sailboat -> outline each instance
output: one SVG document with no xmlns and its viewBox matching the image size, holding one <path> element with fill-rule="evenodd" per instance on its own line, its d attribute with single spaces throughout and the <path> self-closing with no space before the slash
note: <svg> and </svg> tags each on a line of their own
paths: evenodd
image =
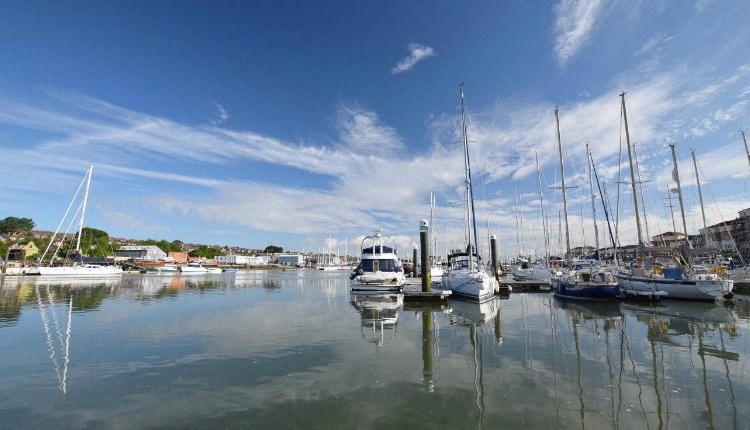
<svg viewBox="0 0 750 430">
<path fill-rule="evenodd" d="M 670 298 L 681 299 L 714 301 L 732 297 L 734 281 L 722 279 L 701 266 L 691 264 L 691 247 L 688 238 L 682 194 L 674 145 L 670 145 L 674 165 L 672 175 L 677 185 L 678 197 L 681 211 L 683 227 L 686 242 L 681 251 L 670 247 L 647 247 L 643 240 L 639 220 L 638 203 L 635 186 L 634 170 L 625 104 L 625 92 L 621 92 L 621 99 L 631 173 L 631 183 L 634 201 L 638 242 L 637 254 L 638 258 L 634 267 L 621 269 L 616 276 L 621 287 L 626 295 L 650 296 L 665 296 Z"/>
<path fill-rule="evenodd" d="M 498 282 L 492 274 L 480 268 L 480 257 L 478 253 L 476 227 L 468 142 L 465 115 L 464 95 L 463 84 L 460 84 L 461 115 L 463 134 L 464 165 L 465 175 L 465 230 L 467 245 L 465 249 L 452 251 L 448 256 L 448 273 L 442 277 L 442 288 L 450 290 L 454 296 L 482 302 L 491 299 L 499 288 Z"/>
<path fill-rule="evenodd" d="M 87 277 L 120 276 L 123 272 L 119 266 L 111 265 L 101 265 L 83 264 L 81 256 L 80 247 L 83 226 L 91 179 L 93 170 L 93 166 L 89 166 L 89 168 L 58 226 L 58 227 L 43 255 L 39 258 L 39 274 L 43 276 L 66 276 Z M 55 239 L 72 206 L 76 200 L 85 181 L 86 185 L 82 200 L 77 210 L 76 214 L 80 213 L 78 235 L 77 235 L 75 252 L 76 260 L 72 266 L 42 266 L 41 262 L 49 251 L 51 245 L 55 243 Z M 56 255 L 56 250 L 53 260 Z"/>
<path fill-rule="evenodd" d="M 593 265 L 580 269 L 571 269 L 566 273 L 553 279 L 552 285 L 555 296 L 572 299 L 593 300 L 601 300 L 616 299 L 620 294 L 619 286 L 611 273 Z M 562 184 L 562 188 L 565 216 L 566 250 L 567 248 L 566 259 L 570 268 L 572 255 L 570 245 L 567 205 L 567 199 L 562 148 L 559 119 L 559 109 L 555 108 L 555 113 L 557 124 L 557 131 Z"/>
</svg>

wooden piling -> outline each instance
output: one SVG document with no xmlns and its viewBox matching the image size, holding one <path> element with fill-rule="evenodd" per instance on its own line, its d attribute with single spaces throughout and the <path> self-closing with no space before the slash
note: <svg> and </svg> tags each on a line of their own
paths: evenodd
<svg viewBox="0 0 750 430">
<path fill-rule="evenodd" d="M 415 246 L 413 250 L 412 265 L 412 276 L 413 278 L 417 278 L 419 274 L 418 273 L 418 268 L 417 251 L 417 247 Z"/>
<path fill-rule="evenodd" d="M 429 229 L 428 220 L 422 219 L 420 226 L 420 235 L 421 257 L 422 292 L 431 292 L 431 274 L 430 270 L 431 268 L 429 252 L 429 240 L 428 235 Z"/>
<path fill-rule="evenodd" d="M 499 282 L 499 274 L 497 256 L 497 240 L 496 235 L 491 235 L 491 264 L 494 276 Z"/>
</svg>

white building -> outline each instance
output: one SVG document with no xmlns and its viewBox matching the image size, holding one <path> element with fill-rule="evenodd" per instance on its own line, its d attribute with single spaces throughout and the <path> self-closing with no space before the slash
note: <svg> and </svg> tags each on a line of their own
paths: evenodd
<svg viewBox="0 0 750 430">
<path fill-rule="evenodd" d="M 227 265 L 261 266 L 269 264 L 269 259 L 265 256 L 256 256 L 234 255 L 227 255 L 225 256 L 216 256 L 215 259 L 218 264 Z"/>
<path fill-rule="evenodd" d="M 279 255 L 277 258 L 277 263 L 281 265 L 290 266 L 295 266 L 300 267 L 304 266 L 304 256 L 299 254 L 288 254 L 286 255 Z"/>
<path fill-rule="evenodd" d="M 135 259 L 152 260 L 154 261 L 167 259 L 167 254 L 156 246 L 150 245 L 146 246 L 136 245 L 125 245 L 114 251 L 115 257 L 121 257 Z"/>
</svg>

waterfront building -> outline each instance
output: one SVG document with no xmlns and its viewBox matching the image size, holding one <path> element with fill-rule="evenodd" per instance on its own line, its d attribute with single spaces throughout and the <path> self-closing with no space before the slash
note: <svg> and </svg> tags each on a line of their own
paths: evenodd
<svg viewBox="0 0 750 430">
<path fill-rule="evenodd" d="M 259 266 L 268 265 L 270 260 L 267 256 L 256 256 L 238 255 L 234 255 L 218 256 L 215 257 L 215 261 L 219 264 L 226 265 L 234 265 L 255 266 Z"/>
<path fill-rule="evenodd" d="M 279 255 L 277 258 L 277 263 L 281 265 L 289 266 L 302 267 L 304 264 L 304 256 L 300 254 L 288 254 L 284 255 Z"/>
<path fill-rule="evenodd" d="M 9 260 L 24 260 L 38 254 L 39 253 L 39 249 L 32 240 L 25 244 L 20 244 L 12 245 L 9 250 Z"/>
<path fill-rule="evenodd" d="M 129 245 L 123 246 L 113 252 L 116 257 L 145 260 L 163 260 L 167 259 L 167 254 L 156 246 L 150 245 L 140 246 L 142 245 Z"/>
<path fill-rule="evenodd" d="M 184 264 L 188 262 L 188 253 L 184 252 L 175 252 L 173 251 L 168 253 L 168 259 L 176 263 Z"/>
</svg>

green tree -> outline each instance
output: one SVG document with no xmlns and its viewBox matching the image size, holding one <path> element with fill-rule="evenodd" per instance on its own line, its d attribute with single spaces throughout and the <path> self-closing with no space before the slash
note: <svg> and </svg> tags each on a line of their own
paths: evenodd
<svg viewBox="0 0 750 430">
<path fill-rule="evenodd" d="M 0 221 L 0 233 L 8 233 L 27 232 L 31 232 L 34 228 L 35 224 L 33 220 L 29 218 L 6 217 L 6 218 Z"/>
<path fill-rule="evenodd" d="M 283 252 L 283 248 L 278 246 L 273 245 L 269 245 L 264 249 L 264 253 L 281 253 Z"/>
<path fill-rule="evenodd" d="M 194 257 L 201 257 L 209 259 L 213 259 L 216 255 L 224 255 L 226 254 L 212 247 L 206 245 L 202 245 L 189 253 L 189 256 Z"/>
<path fill-rule="evenodd" d="M 5 257 L 7 252 L 8 247 L 9 247 L 7 243 L 3 242 L 0 242 L 0 260 L 4 260 Z"/>
<path fill-rule="evenodd" d="M 105 231 L 88 227 L 83 227 L 81 234 L 81 253 L 93 257 L 106 257 L 112 255 L 112 250 L 108 233 Z"/>
</svg>

